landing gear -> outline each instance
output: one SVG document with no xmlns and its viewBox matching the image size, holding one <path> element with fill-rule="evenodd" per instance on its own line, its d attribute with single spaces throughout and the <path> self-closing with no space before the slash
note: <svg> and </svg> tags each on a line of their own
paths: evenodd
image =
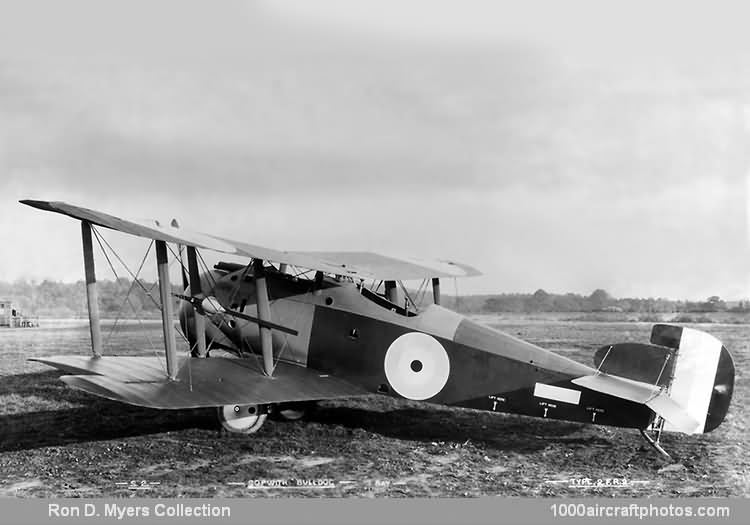
<svg viewBox="0 0 750 525">
<path fill-rule="evenodd" d="M 217 408 L 217 416 L 223 428 L 232 433 L 249 434 L 257 432 L 266 420 L 268 414 L 266 405 L 225 405 Z"/>
<path fill-rule="evenodd" d="M 316 404 L 314 401 L 304 401 L 300 402 L 296 402 L 284 403 L 276 406 L 273 411 L 273 417 L 278 420 L 285 421 L 296 421 L 300 420 L 310 413 L 315 408 Z"/>
</svg>

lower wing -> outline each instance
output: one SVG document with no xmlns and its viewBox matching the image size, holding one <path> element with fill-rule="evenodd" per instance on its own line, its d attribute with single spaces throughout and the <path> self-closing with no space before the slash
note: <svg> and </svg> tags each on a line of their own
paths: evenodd
<svg viewBox="0 0 750 525">
<path fill-rule="evenodd" d="M 55 367 L 71 374 L 60 377 L 70 387 L 105 398 L 138 406 L 161 409 L 180 409 L 222 406 L 232 404 L 260 404 L 329 399 L 365 395 L 370 393 L 355 385 L 305 367 L 279 362 L 272 378 L 264 375 L 256 359 L 207 358 L 203 359 L 187 359 L 182 362 L 175 382 L 167 379 L 158 359 L 150 357 L 113 357 L 56 356 L 30 359 Z"/>
</svg>

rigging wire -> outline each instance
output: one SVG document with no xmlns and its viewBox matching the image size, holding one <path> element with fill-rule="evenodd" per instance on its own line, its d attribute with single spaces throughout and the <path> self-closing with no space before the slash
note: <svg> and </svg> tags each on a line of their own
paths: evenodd
<svg viewBox="0 0 750 525">
<path fill-rule="evenodd" d="M 293 270 L 299 272 L 294 275 L 295 279 L 306 275 L 315 271 L 316 270 L 307 270 L 301 269 L 296 266 L 292 266 Z"/>
<path fill-rule="evenodd" d="M 610 353 L 613 348 L 613 345 L 609 345 L 609 347 L 604 357 L 600 363 L 596 370 L 596 373 L 599 374 L 601 369 L 601 368 L 606 360 Z"/>
<path fill-rule="evenodd" d="M 135 277 L 127 265 L 107 241 L 104 237 L 100 235 L 96 229 L 92 227 L 96 234 L 97 239 L 105 243 L 123 267 L 130 275 L 134 280 L 149 297 L 157 308 L 161 309 L 161 304 L 153 296 L 151 292 L 158 283 L 155 283 L 150 289 L 146 289 L 145 285 L 142 284 L 140 280 Z M 153 239 L 148 249 L 150 250 L 154 242 Z M 112 264 L 110 260 L 110 267 Z"/>
<path fill-rule="evenodd" d="M 417 293 L 417 300 L 421 306 L 423 304 L 426 294 L 428 288 L 427 283 L 429 282 L 429 278 L 424 278 Z M 420 292 L 421 290 L 421 294 L 420 296 Z"/>
<path fill-rule="evenodd" d="M 658 386 L 659 381 L 661 378 L 666 368 L 666 367 L 672 356 L 672 352 L 666 354 L 666 356 L 663 364 L 660 371 L 654 384 Z M 665 385 L 668 387 L 671 385 Z"/>
<path fill-rule="evenodd" d="M 253 263 L 253 258 L 248 263 L 244 268 L 239 278 L 233 288 L 229 298 L 228 303 L 232 310 L 232 304 L 234 304 L 234 300 L 241 287 L 244 282 L 247 275 L 248 274 Z M 246 337 L 243 336 L 241 341 L 247 344 L 250 349 L 251 353 L 254 353 L 252 347 Z M 242 359 L 244 356 L 242 350 L 242 343 L 238 347 L 238 351 Z M 239 333 L 242 333 L 241 329 Z"/>
<path fill-rule="evenodd" d="M 133 310 L 140 325 L 144 330 L 147 339 L 154 353 L 157 360 L 165 373 L 167 373 L 166 367 L 159 357 L 158 353 L 156 352 L 156 348 L 143 323 L 143 322 L 134 306 L 129 298 L 130 290 L 132 290 L 132 282 L 131 284 L 131 288 L 126 296 L 126 300 Z M 117 255 L 112 248 L 106 241 L 106 239 L 101 238 L 100 235 L 92 225 L 92 231 L 94 231 L 98 243 L 116 279 L 119 280 L 119 277 L 110 258 L 109 257 L 101 242 L 102 239 L 106 245 L 107 244 L 113 252 L 116 257 Z M 115 324 L 116 325 L 120 315 L 121 311 L 120 311 L 116 319 Z M 123 265 L 127 267 L 118 256 L 118 258 Z M 150 250 L 150 245 L 149 247 L 146 256 Z M 109 341 L 109 335 L 107 341 Z M 120 309 L 122 309 L 122 305 Z"/>
<path fill-rule="evenodd" d="M 109 332 L 105 341 L 107 345 L 120 319 L 120 315 L 126 302 L 128 302 L 136 315 L 137 318 L 138 316 L 134 306 L 130 301 L 129 298 L 135 286 L 135 280 L 133 280 L 130 285 L 126 294 L 125 298 L 121 303 L 118 309 L 118 315 Z M 139 275 L 149 254 L 150 245 L 139 266 L 136 276 Z M 113 269 L 116 279 L 119 280 L 119 278 Z M 109 261 L 111 267 L 111 261 Z"/>
<path fill-rule="evenodd" d="M 184 275 L 188 270 L 184 263 L 182 253 L 182 245 L 179 245 L 179 250 L 176 254 L 174 250 L 168 243 L 166 243 L 167 249 L 171 252 L 173 256 L 175 261 L 179 262 L 181 269 L 181 273 Z"/>
<path fill-rule="evenodd" d="M 215 289 L 216 285 L 217 284 L 212 272 L 209 268 L 201 254 L 197 249 L 196 251 L 199 261 L 199 262 L 203 267 L 208 278 L 211 282 L 211 290 Z M 220 330 L 225 323 L 229 326 L 224 315 L 220 315 L 218 325 L 214 323 L 212 318 L 207 319 L 210 322 Z M 251 345 L 243 337 L 240 342 L 241 343 L 238 347 L 241 357 L 242 355 L 241 347 L 242 343 L 247 343 L 251 350 L 251 354 L 256 357 L 256 363 L 260 365 L 258 361 L 257 356 L 253 350 Z M 213 335 L 207 346 L 207 353 L 209 352 L 216 339 L 216 335 Z M 217 306 L 211 296 L 207 296 L 206 298 L 212 306 L 218 310 Z"/>
<path fill-rule="evenodd" d="M 209 268 L 199 251 L 196 250 L 198 261 L 205 271 L 204 273 L 211 282 L 211 292 L 216 288 L 216 281 L 211 270 Z M 220 321 L 218 325 L 214 325 L 212 318 L 207 318 L 210 316 L 206 316 L 208 321 L 210 322 L 220 330 L 225 321 L 224 316 L 220 316 Z M 211 347 L 215 341 L 217 335 L 213 335 L 206 348 L 207 355 L 211 348 Z M 206 294 L 209 302 L 215 309 L 216 307 L 210 295 Z"/>
<path fill-rule="evenodd" d="M 242 347 L 246 345 L 254 359 L 260 370 L 262 370 L 262 364 L 258 352 L 256 352 L 247 336 L 241 336 L 240 343 L 237 347 L 241 357 L 244 357 Z M 242 282 L 243 284 L 252 267 L 253 259 L 244 267 L 241 277 L 233 287 L 229 299 L 230 305 L 241 290 Z M 217 282 L 201 254 L 197 252 L 200 263 L 206 271 L 208 277 L 212 283 L 212 288 L 216 287 Z M 277 354 L 273 367 L 275 369 L 284 353 L 289 346 L 288 334 L 283 334 L 284 339 L 284 343 L 281 349 Z M 314 270 L 299 271 L 299 268 L 293 267 L 294 271 L 299 272 L 292 276 L 298 278 L 311 272 Z M 208 343 L 207 350 L 210 350 L 216 338 L 215 334 Z M 227 322 L 226 318 L 222 315 L 218 326 L 220 329 L 222 325 Z M 300 310 L 295 317 L 295 324 L 297 323 L 302 312 Z M 276 301 L 269 296 L 270 307 Z M 216 306 L 211 298 L 207 297 L 213 306 Z M 274 317 L 275 311 L 271 307 L 271 313 Z M 277 319 L 281 325 L 280 316 L 276 315 Z"/>
<path fill-rule="evenodd" d="M 188 381 L 189 391 L 193 392 L 192 373 L 192 353 L 195 348 L 197 348 L 197 339 L 195 344 L 191 345 L 189 339 L 182 329 L 180 324 L 175 330 L 183 339 L 187 344 L 187 359 Z M 180 263 L 183 286 L 186 281 L 186 270 L 182 255 L 182 245 L 179 245 L 178 250 L 179 253 L 177 255 L 169 243 L 165 243 L 166 247 L 173 254 L 173 259 L 169 266 L 170 270 L 172 265 L 176 260 Z"/>
<path fill-rule="evenodd" d="M 277 367 L 285 350 L 289 347 L 289 338 L 290 334 L 282 332 L 282 336 L 284 337 L 284 343 L 280 351 L 278 352 L 276 360 L 273 367 L 273 371 Z M 304 308 L 299 308 L 296 315 L 294 317 L 294 322 L 286 326 L 294 327 L 297 326 L 303 313 L 304 313 Z M 278 324 L 283 324 L 280 314 L 276 316 L 276 317 Z M 304 294 L 312 296 L 312 291 L 308 290 L 309 291 Z M 271 309 L 272 316 L 274 312 L 273 309 Z M 269 303 L 272 302 L 269 296 Z"/>
<path fill-rule="evenodd" d="M 118 260 L 126 271 L 130 274 L 133 279 L 128 295 L 130 294 L 134 285 L 137 284 L 152 301 L 157 308 L 161 311 L 162 307 L 161 303 L 154 298 L 151 292 L 159 285 L 158 280 L 147 289 L 145 285 L 138 277 L 154 244 L 154 240 L 152 240 L 140 264 L 138 271 L 134 274 L 127 264 L 119 256 L 116 251 L 96 229 L 93 229 L 98 241 L 103 241 Z M 179 259 L 168 243 L 165 243 L 166 247 L 170 250 L 175 258 L 169 264 L 170 271 L 174 263 Z M 100 246 L 111 267 L 116 278 L 119 279 L 119 277 L 115 271 L 112 263 L 109 259 L 100 242 Z M 187 338 L 178 330 L 181 336 L 187 341 Z M 131 308 L 135 309 L 131 302 Z"/>
<path fill-rule="evenodd" d="M 250 271 L 254 260 L 252 258 L 249 263 L 245 267 L 240 277 L 237 281 L 235 286 L 234 286 L 228 302 L 230 305 L 233 304 L 235 298 Z"/>
<path fill-rule="evenodd" d="M 407 300 L 413 305 L 416 312 L 420 312 L 416 304 L 410 295 L 407 289 L 403 283 L 403 281 L 397 281 L 404 293 Z"/>
</svg>

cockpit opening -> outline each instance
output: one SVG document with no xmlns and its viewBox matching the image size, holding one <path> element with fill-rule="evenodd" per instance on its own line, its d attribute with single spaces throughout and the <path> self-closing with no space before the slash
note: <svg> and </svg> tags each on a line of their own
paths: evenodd
<svg viewBox="0 0 750 525">
<path fill-rule="evenodd" d="M 409 317 L 418 315 L 419 314 L 403 306 L 401 306 L 392 302 L 385 297 L 363 286 L 359 286 L 360 288 L 361 295 L 382 307 L 404 316 Z"/>
</svg>

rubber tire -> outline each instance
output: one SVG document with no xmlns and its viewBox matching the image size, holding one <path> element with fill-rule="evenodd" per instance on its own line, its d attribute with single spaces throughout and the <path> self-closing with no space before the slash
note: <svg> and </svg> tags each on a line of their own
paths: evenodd
<svg viewBox="0 0 750 525">
<path fill-rule="evenodd" d="M 251 434 L 257 432 L 263 425 L 267 417 L 267 411 L 265 406 L 261 405 L 226 405 L 217 407 L 217 417 L 222 427 L 229 432 L 239 434 Z M 255 409 L 253 414 L 242 415 L 251 409 Z"/>
</svg>

